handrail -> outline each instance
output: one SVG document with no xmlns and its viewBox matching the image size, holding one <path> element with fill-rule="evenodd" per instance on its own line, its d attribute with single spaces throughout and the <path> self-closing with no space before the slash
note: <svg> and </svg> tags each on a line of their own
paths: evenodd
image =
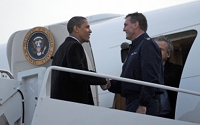
<svg viewBox="0 0 200 125">
<path fill-rule="evenodd" d="M 81 70 L 74 69 L 61 67 L 57 66 L 51 66 L 49 67 L 48 67 L 45 73 L 45 75 L 43 81 L 42 88 L 45 87 L 48 80 L 49 75 L 52 70 L 56 70 L 68 72 L 81 74 L 94 76 L 96 77 L 100 77 L 112 79 L 119 81 L 121 81 L 131 83 L 142 85 L 158 88 L 163 89 L 174 91 L 190 94 L 198 96 L 200 96 L 200 93 L 198 92 L 188 90 L 184 89 L 177 88 L 163 85 L 153 83 L 149 82 L 147 82 L 136 80 L 120 77 L 112 76 L 113 75 L 108 75 L 97 73 L 90 72 Z M 41 92 L 41 94 L 43 94 L 45 93 Z M 43 95 L 39 96 L 41 97 Z M 43 88 L 42 90 L 44 90 Z"/>
<path fill-rule="evenodd" d="M 9 79 L 14 79 L 13 75 L 8 71 L 6 70 L 0 69 L 0 73 L 5 73 L 11 78 Z"/>
</svg>

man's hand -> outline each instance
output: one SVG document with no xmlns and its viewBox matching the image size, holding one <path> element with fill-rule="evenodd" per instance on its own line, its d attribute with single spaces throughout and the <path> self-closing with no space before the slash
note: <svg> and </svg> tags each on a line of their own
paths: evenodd
<svg viewBox="0 0 200 125">
<path fill-rule="evenodd" d="M 146 107 L 144 106 L 139 106 L 137 110 L 136 109 L 136 113 L 146 114 Z"/>
<path fill-rule="evenodd" d="M 107 83 L 106 85 L 101 85 L 99 86 L 103 89 L 101 90 L 106 90 L 110 88 L 111 87 L 111 83 L 109 79 L 106 79 Z"/>
</svg>

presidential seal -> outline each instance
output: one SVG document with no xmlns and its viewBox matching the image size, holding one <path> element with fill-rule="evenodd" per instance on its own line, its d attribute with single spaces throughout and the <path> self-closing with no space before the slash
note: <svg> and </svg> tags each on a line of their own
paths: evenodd
<svg viewBox="0 0 200 125">
<path fill-rule="evenodd" d="M 32 29 L 26 34 L 26 35 L 23 42 L 23 51 L 26 59 L 32 64 L 37 65 L 41 65 L 47 62 L 51 57 L 53 53 L 54 47 L 54 40 L 52 34 L 51 35 L 50 31 L 43 27 L 36 27 Z"/>
</svg>

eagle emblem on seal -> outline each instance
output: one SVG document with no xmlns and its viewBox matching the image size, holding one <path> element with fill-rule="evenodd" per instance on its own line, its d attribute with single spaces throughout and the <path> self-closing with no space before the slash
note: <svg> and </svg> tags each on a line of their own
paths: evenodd
<svg viewBox="0 0 200 125">
<path fill-rule="evenodd" d="M 45 51 L 47 47 L 45 46 L 44 45 L 44 39 L 41 37 L 37 37 L 33 39 L 35 40 L 32 41 L 34 51 L 32 52 L 38 56 L 42 56 L 40 55 L 44 54 Z"/>
</svg>

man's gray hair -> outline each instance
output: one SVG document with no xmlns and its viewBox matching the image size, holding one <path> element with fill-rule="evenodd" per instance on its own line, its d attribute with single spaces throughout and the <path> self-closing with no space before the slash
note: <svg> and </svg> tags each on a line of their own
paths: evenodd
<svg viewBox="0 0 200 125">
<path fill-rule="evenodd" d="M 171 53 L 173 50 L 172 42 L 165 36 L 160 36 L 153 39 L 157 42 L 163 41 L 166 42 L 168 47 L 167 50 L 168 53 Z"/>
</svg>

